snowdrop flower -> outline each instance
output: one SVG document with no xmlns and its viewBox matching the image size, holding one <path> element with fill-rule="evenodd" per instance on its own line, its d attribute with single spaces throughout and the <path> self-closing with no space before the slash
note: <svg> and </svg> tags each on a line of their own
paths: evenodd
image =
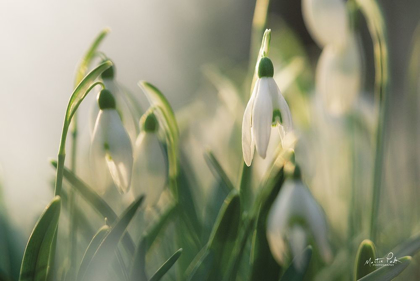
<svg viewBox="0 0 420 281">
<path fill-rule="evenodd" d="M 166 181 L 166 162 L 164 152 L 161 146 L 157 135 L 159 128 L 159 123 L 153 112 L 144 116 L 140 122 L 142 131 L 138 137 L 135 144 L 134 157 L 133 182 L 133 193 L 136 197 L 145 194 L 144 204 L 148 206 L 156 205 L 164 189 Z"/>
<path fill-rule="evenodd" d="M 312 36 L 321 48 L 329 45 L 333 45 L 337 47 L 344 46 L 349 29 L 349 21 L 344 0 L 302 0 L 302 6 L 303 18 L 308 29 Z"/>
<path fill-rule="evenodd" d="M 117 81 L 115 78 L 116 72 L 115 64 L 114 64 L 102 73 L 101 76 L 102 81 L 106 89 L 110 91 L 114 96 L 117 106 L 117 110 L 119 113 L 123 122 L 124 126 L 129 134 L 132 141 L 136 139 L 138 132 L 137 121 L 139 117 L 135 113 L 135 111 L 132 107 L 123 88 Z M 97 103 L 94 103 L 91 110 L 91 114 L 90 123 L 92 131 L 93 131 L 97 116 L 100 110 Z"/>
<path fill-rule="evenodd" d="M 120 117 L 116 109 L 116 103 L 114 97 L 109 90 L 104 89 L 99 94 L 97 99 L 100 110 L 97 117 L 93 133 L 90 155 L 96 183 L 98 190 L 103 193 L 106 187 L 106 181 L 107 167 L 115 184 L 121 193 L 126 193 L 130 187 L 133 161 L 133 154 L 131 142 L 127 132 L 123 125 Z"/>
<path fill-rule="evenodd" d="M 332 114 L 337 115 L 343 114 L 351 108 L 358 96 L 360 91 L 362 64 L 355 35 L 351 34 L 347 39 L 345 46 L 342 48 L 336 48 L 331 45 L 324 48 L 317 65 L 316 74 L 316 92 L 321 95 L 323 102 L 326 106 L 327 110 Z"/>
<path fill-rule="evenodd" d="M 272 125 L 278 127 L 282 142 L 285 137 L 292 129 L 292 120 L 290 110 L 287 103 L 281 93 L 273 77 L 274 69 L 272 62 L 268 57 L 264 57 L 259 61 L 258 72 L 258 78 L 256 82 L 250 99 L 244 113 L 242 127 L 242 143 L 243 157 L 246 165 L 250 166 L 252 162 L 254 151 L 254 144 L 258 153 L 262 158 L 266 158 L 266 153 L 270 138 Z"/>
<path fill-rule="evenodd" d="M 272 254 L 279 264 L 283 265 L 287 256 L 287 242 L 290 246 L 290 249 L 293 255 L 296 268 L 302 268 L 300 256 L 307 245 L 308 238 L 306 233 L 310 232 L 321 251 L 321 255 L 326 262 L 330 261 L 332 256 L 327 237 L 327 223 L 323 211 L 301 179 L 299 166 L 296 166 L 293 178 L 285 181 L 269 213 L 267 224 L 267 237 Z"/>
</svg>

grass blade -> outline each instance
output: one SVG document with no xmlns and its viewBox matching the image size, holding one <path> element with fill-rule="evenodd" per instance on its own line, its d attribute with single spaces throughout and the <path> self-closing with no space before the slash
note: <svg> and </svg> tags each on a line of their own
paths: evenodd
<svg viewBox="0 0 420 281">
<path fill-rule="evenodd" d="M 366 261 L 371 260 L 375 260 L 376 258 L 376 252 L 375 247 L 372 241 L 367 239 L 360 244 L 356 257 L 355 270 L 355 280 L 357 280 L 369 274 L 375 270 L 376 268 L 372 266 L 366 266 Z"/>
<path fill-rule="evenodd" d="M 182 254 L 182 248 L 181 248 L 172 255 L 156 272 L 150 279 L 149 281 L 159 281 L 171 268 Z"/>
<path fill-rule="evenodd" d="M 405 242 L 396 247 L 392 252 L 397 256 L 413 256 L 419 252 L 420 250 L 420 234 L 418 234 Z"/>
<path fill-rule="evenodd" d="M 394 266 L 385 266 L 380 268 L 360 279 L 357 281 L 389 281 L 391 280 L 400 274 L 411 262 L 411 257 L 407 256 L 406 256 L 399 259 L 397 260 L 399 261 L 394 264 Z"/>
<path fill-rule="evenodd" d="M 125 233 L 129 223 L 136 213 L 142 202 L 144 197 L 142 195 L 134 202 L 128 207 L 108 233 L 105 237 L 100 245 L 94 254 L 86 270 L 85 274 L 80 276 L 80 280 L 102 280 L 107 274 L 107 269 L 108 265 L 114 257 L 119 242 Z"/>
<path fill-rule="evenodd" d="M 234 185 L 233 184 L 222 167 L 219 162 L 216 158 L 211 150 L 207 150 L 204 155 L 206 161 L 209 167 L 213 174 L 216 178 L 220 178 L 224 184 L 224 185 L 227 189 L 228 193 L 234 189 Z"/>
<path fill-rule="evenodd" d="M 79 280 L 81 276 L 85 274 L 86 270 L 94 255 L 97 250 L 106 236 L 109 232 L 110 228 L 106 225 L 102 227 L 98 230 L 98 231 L 94 236 L 87 248 L 81 262 L 81 264 L 77 275 Z"/>
<path fill-rule="evenodd" d="M 95 56 L 95 54 L 100 44 L 106 36 L 110 31 L 109 27 L 104 29 L 100 33 L 95 39 L 86 53 L 81 61 L 77 71 L 76 74 L 75 84 L 78 85 L 82 80 L 89 68 L 89 66 L 92 60 Z"/>
<path fill-rule="evenodd" d="M 286 271 L 280 280 L 281 281 L 302 281 L 308 268 L 312 254 L 312 247 L 308 246 L 304 251 L 301 258 L 303 259 L 302 265 L 303 265 L 302 269 L 300 270 L 299 270 L 295 267 L 295 263 L 293 261 Z"/>
<path fill-rule="evenodd" d="M 85 199 L 103 216 L 108 219 L 111 224 L 115 222 L 118 217 L 109 205 L 90 187 L 80 179 L 70 170 L 64 167 L 63 171 L 63 175 L 66 180 L 72 185 L 72 187 L 76 188 Z M 123 238 L 122 243 L 129 253 L 133 255 L 135 248 L 135 244 L 127 232 Z M 55 167 L 57 167 L 57 161 L 51 161 L 51 164 Z"/>
<path fill-rule="evenodd" d="M 34 229 L 30 237 L 27 245 L 25 251 L 21 267 L 19 281 L 27 281 L 32 280 L 41 281 L 46 281 L 50 270 L 49 266 L 51 250 L 59 220 L 61 205 L 61 200 L 59 196 L 56 196 L 49 205 L 41 216 Z"/>
</svg>

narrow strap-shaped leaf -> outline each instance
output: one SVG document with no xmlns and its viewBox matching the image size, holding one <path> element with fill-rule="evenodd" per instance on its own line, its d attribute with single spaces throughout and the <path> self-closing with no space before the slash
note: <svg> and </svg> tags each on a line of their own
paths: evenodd
<svg viewBox="0 0 420 281">
<path fill-rule="evenodd" d="M 216 158 L 211 150 L 207 150 L 205 154 L 204 153 L 205 159 L 210 169 L 216 178 L 220 178 L 224 184 L 224 185 L 227 189 L 228 193 L 234 189 L 234 185 L 233 184 L 222 167 L 219 162 Z"/>
<path fill-rule="evenodd" d="M 77 189 L 84 198 L 103 216 L 108 219 L 111 224 L 115 222 L 118 217 L 109 205 L 90 187 L 80 179 L 71 171 L 64 166 L 63 175 L 66 180 L 71 183 L 73 187 Z M 124 246 L 129 253 L 133 255 L 135 250 L 135 245 L 132 239 L 128 233 L 126 233 L 123 238 L 122 242 Z M 51 161 L 51 164 L 55 167 L 57 167 L 57 161 Z"/>
<path fill-rule="evenodd" d="M 395 255 L 396 256 L 413 256 L 419 252 L 420 250 L 420 234 L 418 234 L 405 242 L 399 245 L 393 250 L 392 251 Z"/>
<path fill-rule="evenodd" d="M 280 276 L 281 268 L 275 260 L 271 253 L 267 238 L 266 230 L 267 228 L 267 218 L 272 205 L 278 194 L 285 179 L 283 169 L 280 169 L 277 174 L 263 187 L 263 195 L 261 201 L 257 219 L 257 224 L 254 235 L 253 240 L 251 256 L 251 276 L 250 280 L 261 280 L 261 275 L 265 275 L 265 280 L 278 280 Z"/>
<path fill-rule="evenodd" d="M 167 223 L 174 213 L 176 209 L 176 204 L 173 204 L 165 210 L 158 220 L 147 229 L 143 235 L 140 242 L 137 247 L 131 266 L 130 275 L 130 280 L 147 279 L 145 271 L 145 258 L 146 254 L 152 245 L 161 230 L 165 227 Z"/>
<path fill-rule="evenodd" d="M 182 248 L 181 248 L 172 255 L 156 272 L 150 279 L 150 281 L 159 281 L 171 268 L 182 254 Z"/>
<path fill-rule="evenodd" d="M 406 256 L 399 259 L 397 260 L 399 261 L 394 264 L 394 266 L 384 266 L 377 269 L 373 272 L 369 274 L 358 280 L 359 281 L 389 281 L 391 280 L 400 274 L 411 262 L 411 257 L 407 256 Z"/>
<path fill-rule="evenodd" d="M 77 71 L 76 74 L 75 84 L 78 85 L 86 74 L 88 70 L 90 63 L 95 56 L 95 54 L 100 44 L 106 36 L 110 31 L 109 27 L 101 31 L 97 37 L 95 39 L 86 53 L 81 61 Z"/>
<path fill-rule="evenodd" d="M 171 107 L 165 96 L 153 85 L 148 82 L 144 81 L 140 81 L 138 84 L 145 94 L 150 103 L 152 107 L 157 108 L 161 113 L 165 123 L 161 125 L 168 131 L 167 136 L 169 144 L 168 146 L 169 166 L 169 171 L 170 177 L 174 177 L 178 174 L 177 153 L 178 140 L 179 136 L 179 131 L 174 112 Z"/>
<path fill-rule="evenodd" d="M 61 205 L 61 201 L 59 196 L 56 196 L 49 205 L 41 216 L 34 229 L 30 237 L 24 253 L 19 280 L 22 281 L 43 281 L 47 280 L 49 269 L 48 267 L 49 263 L 51 250 L 59 220 Z"/>
<path fill-rule="evenodd" d="M 281 281 L 302 281 L 308 268 L 312 254 L 312 248 L 313 247 L 309 246 L 303 252 L 301 257 L 303 260 L 301 261 L 302 267 L 300 270 L 295 267 L 295 265 L 294 261 L 292 262 L 280 280 Z"/>
<path fill-rule="evenodd" d="M 111 61 L 108 60 L 100 64 L 85 76 L 77 86 L 73 92 L 69 101 L 66 113 L 66 120 L 67 124 L 69 124 L 73 115 L 76 111 L 78 107 L 88 93 L 88 90 L 96 79 L 107 69 L 113 65 Z"/>
<path fill-rule="evenodd" d="M 147 240 L 146 247 L 146 252 L 150 249 L 158 235 L 167 224 L 174 214 L 176 210 L 176 204 L 173 204 L 165 210 L 158 220 L 147 229 L 143 235 L 143 239 Z"/>
<path fill-rule="evenodd" d="M 190 281 L 199 281 L 206 280 L 208 277 L 215 261 L 214 257 L 214 253 L 206 248 L 204 248 L 197 256 L 193 261 L 186 273 L 186 277 L 185 280 Z"/>
<path fill-rule="evenodd" d="M 229 264 L 229 261 L 237 239 L 241 215 L 241 208 L 239 194 L 234 190 L 226 199 L 220 211 L 208 243 L 208 247 L 209 251 L 213 252 L 215 261 L 213 267 L 207 280 L 222 280 L 227 272 Z"/>
<path fill-rule="evenodd" d="M 144 197 L 141 196 L 127 208 L 121 216 L 116 222 L 104 239 L 93 256 L 84 275 L 80 276 L 81 280 L 102 280 L 107 274 L 107 269 L 109 264 L 113 258 L 116 250 L 118 246 L 118 243 L 125 233 L 129 223 L 136 213 L 142 202 Z"/>
<path fill-rule="evenodd" d="M 87 268 L 93 257 L 95 253 L 106 236 L 110 230 L 109 226 L 105 225 L 106 226 L 101 227 L 98 231 L 94 236 L 88 246 L 82 259 L 77 276 L 79 281 L 81 278 L 85 273 Z"/>
<path fill-rule="evenodd" d="M 369 274 L 377 268 L 373 266 L 367 266 L 365 262 L 370 260 L 373 261 L 376 259 L 376 252 L 375 247 L 372 241 L 368 239 L 367 239 L 363 241 L 362 241 L 360 245 L 356 256 L 355 267 L 355 280 L 357 280 Z"/>
</svg>

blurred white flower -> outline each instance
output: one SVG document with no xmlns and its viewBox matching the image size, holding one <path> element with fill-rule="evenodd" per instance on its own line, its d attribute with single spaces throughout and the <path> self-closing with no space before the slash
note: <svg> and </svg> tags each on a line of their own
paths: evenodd
<svg viewBox="0 0 420 281">
<path fill-rule="evenodd" d="M 293 255 L 295 264 L 298 269 L 302 267 L 300 263 L 300 256 L 307 244 L 307 233 L 311 233 L 321 252 L 322 257 L 326 262 L 330 261 L 332 256 L 327 237 L 327 223 L 322 209 L 315 200 L 310 192 L 300 178 L 299 168 L 297 166 L 293 180 L 292 178 L 285 181 L 270 211 L 267 223 L 267 237 L 272 254 L 279 264 L 284 265 L 289 247 Z M 286 246 L 289 243 L 290 247 Z"/>
<path fill-rule="evenodd" d="M 114 182 L 121 193 L 127 192 L 130 186 L 133 162 L 133 153 L 130 139 L 121 121 L 121 119 L 116 109 L 115 99 L 109 90 L 103 89 L 98 96 L 98 102 L 100 110 L 96 120 L 95 127 L 93 133 L 90 153 L 91 163 L 93 170 L 94 180 L 99 192 L 103 193 L 107 187 L 106 176 L 108 168 Z"/>
<path fill-rule="evenodd" d="M 250 166 L 252 162 L 254 151 L 255 144 L 258 154 L 265 159 L 270 138 L 272 125 L 278 127 L 282 142 L 285 137 L 293 128 L 290 110 L 273 77 L 274 71 L 273 64 L 269 58 L 264 57 L 259 61 L 258 72 L 258 79 L 255 84 L 252 94 L 244 113 L 242 127 L 242 143 L 243 157 L 246 165 Z"/>
<path fill-rule="evenodd" d="M 142 131 L 136 141 L 134 152 L 133 187 L 133 194 L 137 197 L 141 195 L 145 195 L 144 204 L 148 206 L 156 205 L 164 189 L 166 181 L 166 164 L 164 152 L 157 135 L 159 127 L 158 121 L 153 113 L 149 113 L 141 122 Z"/>
<path fill-rule="evenodd" d="M 336 115 L 343 114 L 351 108 L 359 94 L 361 83 L 361 74 L 362 68 L 360 55 L 355 35 L 351 34 L 347 39 L 344 48 L 337 48 L 332 45 L 327 46 L 323 50 L 317 65 L 316 74 L 316 92 L 321 95 L 323 101 L 328 111 L 332 114 Z"/>
<path fill-rule="evenodd" d="M 345 43 L 349 29 L 349 21 L 344 0 L 302 0 L 302 6 L 303 18 L 308 29 L 314 39 L 320 47 L 324 47 L 328 45 L 332 45 L 336 47 L 342 47 Z"/>
</svg>

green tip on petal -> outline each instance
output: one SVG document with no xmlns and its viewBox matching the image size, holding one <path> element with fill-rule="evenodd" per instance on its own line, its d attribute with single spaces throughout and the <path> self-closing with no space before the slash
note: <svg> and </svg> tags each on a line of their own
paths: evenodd
<svg viewBox="0 0 420 281">
<path fill-rule="evenodd" d="M 301 171 L 300 166 L 296 164 L 293 174 L 292 178 L 295 179 L 301 179 Z"/>
<path fill-rule="evenodd" d="M 114 79 L 115 73 L 115 66 L 113 65 L 111 66 L 103 72 L 102 71 L 101 78 L 104 79 Z"/>
<path fill-rule="evenodd" d="M 116 109 L 116 102 L 114 97 L 110 91 L 106 89 L 103 89 L 99 94 L 97 99 L 98 101 L 99 108 L 102 110 L 107 109 Z"/>
<path fill-rule="evenodd" d="M 264 57 L 260 59 L 260 60 L 258 68 L 258 74 L 259 78 L 266 77 L 273 77 L 274 73 L 274 67 L 272 62 L 268 57 Z"/>
<path fill-rule="evenodd" d="M 158 120 L 157 119 L 154 113 L 149 113 L 146 117 L 143 122 L 143 127 L 144 131 L 149 132 L 155 132 L 158 130 L 159 126 Z"/>
</svg>

